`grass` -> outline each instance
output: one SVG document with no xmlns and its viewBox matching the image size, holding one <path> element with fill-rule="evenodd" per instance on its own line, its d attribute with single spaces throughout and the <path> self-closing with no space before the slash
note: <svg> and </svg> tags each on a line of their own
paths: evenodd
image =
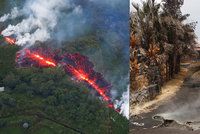
<svg viewBox="0 0 200 134">
<path fill-rule="evenodd" d="M 0 130 L 0 134 L 27 134 L 23 128 L 15 127 L 8 127 L 6 128 L 1 128 Z"/>
<path fill-rule="evenodd" d="M 72 134 L 74 133 L 62 126 L 53 122 L 43 119 L 39 118 L 36 116 L 28 114 L 22 115 L 22 114 L 15 111 L 17 113 L 13 114 L 15 113 L 12 114 L 6 118 L 0 118 L 0 121 L 4 121 L 8 123 L 7 124 L 6 127 L 0 128 L 0 134 L 69 134 L 67 133 Z M 23 109 L 29 107 L 31 108 L 28 113 L 36 113 L 38 112 L 38 108 L 32 108 L 35 106 L 41 106 L 43 101 L 42 101 L 43 99 L 39 97 L 34 97 L 30 99 L 29 97 L 23 94 L 17 94 L 13 95 L 14 97 L 18 102 L 21 105 L 20 109 Z M 29 122 L 30 124 L 30 128 L 28 129 L 24 129 L 22 126 L 23 121 L 24 122 Z"/>
<path fill-rule="evenodd" d="M 1 128 L 0 129 L 0 134 L 77 134 L 67 128 L 64 127 L 60 125 L 53 122 L 49 121 L 45 119 L 41 119 L 37 118 L 38 117 L 23 115 L 25 116 L 16 116 L 10 117 L 3 119 L 0 120 L 1 121 L 3 120 L 9 122 L 7 125 L 7 127 Z M 22 126 L 22 122 L 24 121 L 28 121 L 30 123 L 30 127 L 28 129 L 24 129 Z"/>
</svg>

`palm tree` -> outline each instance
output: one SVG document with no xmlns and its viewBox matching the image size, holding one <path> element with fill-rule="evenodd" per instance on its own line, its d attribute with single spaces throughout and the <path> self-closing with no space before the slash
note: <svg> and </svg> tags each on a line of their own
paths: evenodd
<svg viewBox="0 0 200 134">
<path fill-rule="evenodd" d="M 137 4 L 133 4 L 135 11 L 131 15 L 130 23 L 131 25 L 131 69 L 135 68 L 138 72 L 133 71 L 130 73 L 135 73 L 134 75 L 132 74 L 131 76 L 137 77 L 137 75 L 145 75 L 148 79 L 149 84 L 157 84 L 161 86 L 163 82 L 172 78 L 173 78 L 174 74 L 180 72 L 180 67 L 181 57 L 189 52 L 192 52 L 193 44 L 195 44 L 195 35 L 194 31 L 196 23 L 190 23 L 188 24 L 184 22 L 189 15 L 182 15 L 181 8 L 184 2 L 183 0 L 163 0 L 163 5 L 161 9 L 161 4 L 155 2 L 155 0 L 147 0 L 142 3 L 142 8 Z M 136 41 L 138 43 L 132 43 Z"/>
<path fill-rule="evenodd" d="M 134 12 L 132 17 L 131 18 L 131 22 L 132 34 L 138 38 L 139 42 L 140 49 L 139 50 L 143 52 L 139 52 L 146 57 L 146 60 L 140 62 L 146 62 L 142 65 L 147 66 L 148 66 L 147 73 L 146 71 L 148 79 L 151 84 L 154 84 L 158 82 L 156 79 L 151 76 L 153 74 L 151 73 L 160 72 L 158 67 L 154 72 L 150 71 L 153 70 L 154 67 L 159 65 L 158 61 L 157 60 L 158 53 L 162 53 L 163 48 L 160 41 L 162 39 L 161 28 L 161 21 L 159 15 L 160 4 L 156 4 L 154 0 L 148 0 L 145 2 L 143 2 L 143 5 L 141 9 L 139 6 L 140 5 L 133 4 L 134 8 L 135 8 L 136 12 Z"/>
<path fill-rule="evenodd" d="M 161 15 L 163 22 L 162 22 L 165 27 L 162 28 L 165 29 L 166 33 L 167 41 L 166 43 L 171 44 L 172 47 L 173 45 L 173 51 L 167 55 L 169 55 L 168 63 L 169 65 L 169 79 L 173 77 L 174 74 L 179 72 L 180 70 L 180 64 L 181 58 L 183 54 L 183 50 L 184 50 L 187 48 L 193 48 L 189 46 L 191 46 L 194 44 L 195 40 L 195 32 L 194 34 L 195 25 L 196 23 L 189 24 L 185 24 L 184 22 L 187 18 L 190 15 L 188 14 L 183 15 L 181 11 L 181 7 L 184 3 L 184 0 L 163 0 L 164 4 L 163 7 L 163 11 Z M 191 35 L 190 37 L 187 35 Z"/>
</svg>

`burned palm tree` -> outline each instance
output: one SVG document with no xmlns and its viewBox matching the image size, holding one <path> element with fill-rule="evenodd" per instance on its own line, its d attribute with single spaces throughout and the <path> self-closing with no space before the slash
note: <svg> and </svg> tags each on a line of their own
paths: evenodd
<svg viewBox="0 0 200 134">
<path fill-rule="evenodd" d="M 148 78 L 148 82 L 150 82 L 150 84 L 154 84 L 158 81 L 154 79 L 152 79 L 152 73 L 154 73 L 159 72 L 159 68 L 155 69 L 151 69 L 157 66 L 158 66 L 157 57 L 157 55 L 162 51 L 160 42 L 158 42 L 162 36 L 160 33 L 161 29 L 161 25 L 159 15 L 160 4 L 156 4 L 153 0 L 149 0 L 145 2 L 144 1 L 141 9 L 139 5 L 133 4 L 134 7 L 136 11 L 133 13 L 132 22 L 131 27 L 132 25 L 132 33 L 138 40 L 138 45 L 134 48 L 135 50 L 137 46 L 138 54 L 139 55 L 137 58 L 138 64 L 140 64 L 141 71 L 140 71 L 139 75 L 144 75 Z M 152 72 L 152 70 L 156 70 L 155 71 Z"/>
<path fill-rule="evenodd" d="M 144 86 L 148 86 L 156 84 L 158 85 L 158 87 L 162 86 L 164 82 L 170 80 L 174 75 L 180 71 L 180 67 L 181 59 L 184 55 L 193 53 L 193 46 L 196 42 L 195 41 L 196 37 L 194 32 L 195 28 L 196 22 L 190 23 L 186 23 L 183 21 L 187 20 L 188 14 L 183 15 L 181 11 L 181 7 L 184 3 L 184 0 L 163 0 L 162 3 L 163 5 L 155 2 L 155 0 L 147 0 L 143 2 L 141 7 L 137 4 L 133 4 L 134 10 L 131 14 L 130 20 L 131 30 L 131 51 L 130 55 L 131 57 L 130 61 L 131 79 L 131 88 L 138 89 L 142 88 L 139 83 L 140 80 L 137 78 L 147 79 L 148 84 L 143 84 Z"/>
</svg>

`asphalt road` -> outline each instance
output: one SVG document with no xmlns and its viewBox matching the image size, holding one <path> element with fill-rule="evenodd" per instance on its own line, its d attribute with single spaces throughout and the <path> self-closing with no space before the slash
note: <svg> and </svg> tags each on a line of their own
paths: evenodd
<svg viewBox="0 0 200 134">
<path fill-rule="evenodd" d="M 200 64 L 197 66 L 193 66 L 195 67 L 190 68 L 190 72 L 184 82 L 181 88 L 172 99 L 168 100 L 166 103 L 161 105 L 154 110 L 148 113 L 142 114 L 138 116 L 132 117 L 130 120 L 130 134 L 200 134 L 200 85 L 200 81 L 196 77 L 200 77 L 200 76 L 197 76 L 193 77 L 193 74 L 199 71 L 200 71 Z M 151 117 L 155 117 L 153 116 L 158 115 L 162 118 L 156 120 Z M 168 121 L 167 123 L 165 122 Z"/>
</svg>

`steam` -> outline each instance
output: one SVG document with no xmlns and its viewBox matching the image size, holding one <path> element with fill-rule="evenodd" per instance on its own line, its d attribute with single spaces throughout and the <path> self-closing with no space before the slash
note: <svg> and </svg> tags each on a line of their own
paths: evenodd
<svg viewBox="0 0 200 134">
<path fill-rule="evenodd" d="M 116 105 L 116 107 L 120 106 L 120 111 L 121 109 L 120 113 L 126 117 L 128 120 L 129 118 L 129 87 L 128 85 L 127 91 L 126 91 L 123 93 L 121 98 L 120 101 L 116 101 L 115 107 Z"/>
<path fill-rule="evenodd" d="M 40 0 L 30 0 L 32 1 L 27 1 L 23 8 L 24 9 L 20 11 L 16 8 L 13 9 L 10 14 L 7 14 L 1 17 L 0 21 L 5 21 L 8 19 L 15 19 L 17 16 L 22 15 L 24 16 L 24 19 L 16 25 L 8 25 L 8 27 L 1 33 L 5 36 L 9 36 L 14 35 L 16 36 L 16 44 L 21 46 L 28 45 L 32 45 L 36 42 L 34 41 L 39 41 L 43 42 L 48 40 L 52 38 L 52 33 L 55 29 L 59 22 L 62 18 L 63 14 L 67 12 L 70 14 L 78 15 L 82 13 L 81 10 L 81 6 L 76 6 L 72 3 L 70 3 L 70 0 Z"/>
<path fill-rule="evenodd" d="M 183 105 L 175 105 L 170 107 L 169 110 L 164 113 L 160 114 L 158 114 L 166 119 L 171 119 L 175 120 L 180 123 L 186 123 L 188 121 L 194 122 L 196 121 L 200 121 L 199 112 L 200 112 L 200 108 L 199 99 L 197 99 L 197 100 L 189 102 L 187 103 L 189 104 Z"/>
</svg>

